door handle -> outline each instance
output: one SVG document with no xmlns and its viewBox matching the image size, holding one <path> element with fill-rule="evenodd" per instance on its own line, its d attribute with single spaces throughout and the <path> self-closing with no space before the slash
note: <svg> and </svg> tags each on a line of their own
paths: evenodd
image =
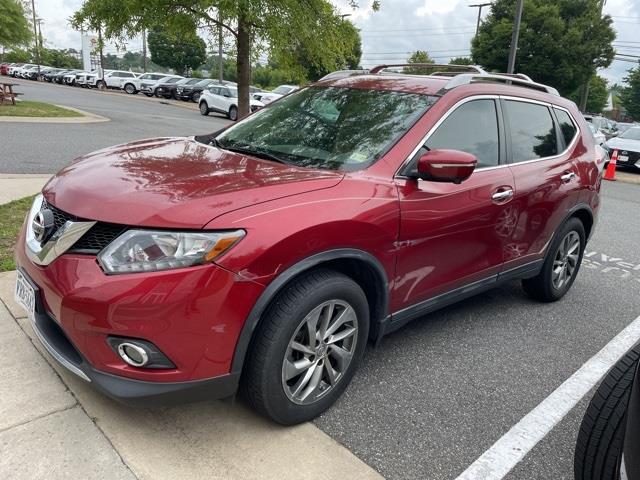
<svg viewBox="0 0 640 480">
<path fill-rule="evenodd" d="M 506 200 L 510 198 L 514 195 L 514 193 L 512 189 L 508 189 L 493 193 L 491 197 L 493 201 L 501 201 Z"/>
<path fill-rule="evenodd" d="M 576 177 L 576 174 L 573 172 L 570 172 L 566 173 L 560 177 L 563 182 L 565 183 L 569 183 L 572 179 Z"/>
</svg>

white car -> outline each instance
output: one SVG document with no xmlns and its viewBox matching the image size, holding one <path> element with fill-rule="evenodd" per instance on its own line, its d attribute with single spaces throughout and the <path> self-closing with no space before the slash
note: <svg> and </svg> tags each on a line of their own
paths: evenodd
<svg viewBox="0 0 640 480">
<path fill-rule="evenodd" d="M 605 144 L 606 140 L 606 137 L 604 133 L 593 124 L 591 123 L 587 123 L 591 132 L 593 135 L 596 142 L 596 144 L 601 146 Z"/>
<path fill-rule="evenodd" d="M 298 86 L 286 85 L 281 85 L 277 87 L 277 88 L 270 92 L 260 92 L 253 94 L 253 99 L 263 103 L 263 104 L 267 104 L 284 96 L 298 89 Z"/>
<path fill-rule="evenodd" d="M 107 89 L 123 89 L 126 84 L 133 82 L 138 76 L 133 72 L 129 71 L 111 70 L 113 71 L 105 71 L 105 72 L 102 78 L 95 77 L 95 85 L 97 88 L 102 90 Z"/>
<path fill-rule="evenodd" d="M 64 75 L 63 79 L 63 83 L 67 85 L 76 85 L 78 76 L 85 75 L 91 72 L 88 72 L 80 70 L 75 70 L 77 71 L 72 71 Z"/>
<path fill-rule="evenodd" d="M 13 70 L 12 74 L 15 78 L 16 77 L 22 78 L 23 73 L 31 68 L 36 67 L 36 65 L 34 64 L 25 64 L 21 66 L 20 66 Z"/>
<path fill-rule="evenodd" d="M 617 166 L 619 166 L 640 169 L 640 126 L 636 127 L 631 127 L 618 136 L 607 140 L 606 147 L 608 150 L 611 157 L 614 150 L 618 150 Z"/>
<path fill-rule="evenodd" d="M 231 121 L 236 121 L 238 117 L 238 98 L 237 87 L 230 85 L 212 85 L 205 89 L 202 93 L 199 100 L 199 107 L 201 115 L 207 115 L 211 112 L 215 112 L 225 114 Z M 250 97 L 250 107 L 252 112 L 264 106 L 265 104 Z"/>
<path fill-rule="evenodd" d="M 123 87 L 126 93 L 131 94 L 136 93 L 142 91 L 148 96 L 152 96 L 153 93 L 148 93 L 150 87 L 160 80 L 172 76 L 172 75 L 164 73 L 149 72 L 141 75 L 137 78 L 125 83 Z"/>
</svg>

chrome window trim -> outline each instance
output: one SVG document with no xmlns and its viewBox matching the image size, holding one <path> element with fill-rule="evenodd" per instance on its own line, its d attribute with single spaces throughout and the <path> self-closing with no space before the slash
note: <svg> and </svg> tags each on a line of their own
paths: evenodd
<svg viewBox="0 0 640 480">
<path fill-rule="evenodd" d="M 408 179 L 409 177 L 399 174 L 408 165 L 415 155 L 442 123 L 456 110 L 461 106 L 470 101 L 483 99 L 504 100 L 511 100 L 537 104 L 545 106 L 549 108 L 556 108 L 565 111 L 569 116 L 576 127 L 576 134 L 569 145 L 561 152 L 553 156 L 545 157 L 514 163 L 506 163 L 488 167 L 482 167 L 474 170 L 474 172 L 494 170 L 511 166 L 555 159 L 564 155 L 575 146 L 581 133 L 579 125 L 575 118 L 568 109 L 550 102 L 546 102 L 538 100 L 508 95 L 480 94 L 463 98 L 457 102 L 437 121 L 406 158 L 401 165 L 396 171 L 394 178 Z M 554 125 L 557 123 L 553 117 Z"/>
</svg>

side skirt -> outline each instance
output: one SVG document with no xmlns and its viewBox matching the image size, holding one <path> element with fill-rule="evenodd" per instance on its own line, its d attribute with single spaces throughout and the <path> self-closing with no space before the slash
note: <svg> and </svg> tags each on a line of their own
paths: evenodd
<svg viewBox="0 0 640 480">
<path fill-rule="evenodd" d="M 383 336 L 399 329 L 414 320 L 440 309 L 496 287 L 511 280 L 535 277 L 541 270 L 545 260 L 541 259 L 491 276 L 433 297 L 403 309 L 388 316 L 381 321 L 378 329 L 378 333 L 375 339 L 375 344 L 378 345 Z"/>
</svg>

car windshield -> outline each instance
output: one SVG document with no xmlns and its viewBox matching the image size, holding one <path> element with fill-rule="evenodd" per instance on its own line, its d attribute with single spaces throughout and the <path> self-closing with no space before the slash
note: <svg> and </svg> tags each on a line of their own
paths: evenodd
<svg viewBox="0 0 640 480">
<path fill-rule="evenodd" d="M 183 79 L 179 77 L 174 77 L 169 79 L 168 79 L 163 82 L 164 83 L 170 84 L 175 83 Z"/>
<path fill-rule="evenodd" d="M 216 138 L 219 148 L 236 149 L 303 167 L 350 171 L 363 169 L 375 162 L 416 122 L 439 97 L 392 91 L 321 87 L 309 87 L 281 100 L 269 107 L 261 110 L 224 132 Z"/>
<path fill-rule="evenodd" d="M 640 140 L 640 127 L 633 127 L 620 134 L 618 138 L 628 139 L 633 140 Z"/>
<path fill-rule="evenodd" d="M 210 83 L 214 83 L 210 80 L 212 79 L 205 79 L 200 81 L 195 85 L 198 86 L 207 87 Z"/>
<path fill-rule="evenodd" d="M 284 95 L 285 95 L 291 91 L 292 91 L 292 88 L 290 87 L 284 86 L 280 86 L 273 90 L 273 93 Z"/>
</svg>

